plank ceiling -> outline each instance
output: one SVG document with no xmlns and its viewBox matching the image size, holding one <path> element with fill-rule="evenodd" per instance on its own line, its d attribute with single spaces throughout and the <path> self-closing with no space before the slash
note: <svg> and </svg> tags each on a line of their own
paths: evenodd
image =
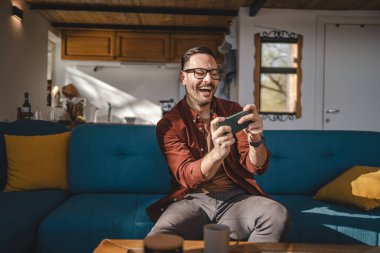
<svg viewBox="0 0 380 253">
<path fill-rule="evenodd" d="M 52 26 L 62 28 L 66 27 L 89 28 L 127 29 L 148 30 L 189 31 L 220 32 L 228 32 L 229 24 L 234 17 L 238 15 L 238 9 L 241 7 L 249 7 L 251 16 L 255 16 L 259 13 L 261 8 L 298 9 L 321 10 L 380 10 L 380 0 L 25 0 L 31 10 L 38 11 L 51 22 Z"/>
</svg>

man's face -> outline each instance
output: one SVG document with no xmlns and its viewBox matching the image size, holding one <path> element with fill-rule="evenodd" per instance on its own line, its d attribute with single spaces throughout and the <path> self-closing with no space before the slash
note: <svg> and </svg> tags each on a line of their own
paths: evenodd
<svg viewBox="0 0 380 253">
<path fill-rule="evenodd" d="M 182 83 L 186 89 L 186 94 L 187 100 L 193 108 L 197 108 L 202 107 L 211 103 L 212 98 L 217 88 L 218 84 L 218 80 L 212 79 L 210 73 L 207 73 L 205 77 L 202 79 L 195 78 L 194 73 L 190 72 L 187 73 L 182 71 L 180 76 Z M 188 69 L 199 68 L 207 69 L 208 70 L 213 69 L 217 69 L 217 64 L 214 58 L 207 54 L 202 54 L 198 53 L 191 56 L 189 60 L 184 67 L 184 70 Z"/>
</svg>

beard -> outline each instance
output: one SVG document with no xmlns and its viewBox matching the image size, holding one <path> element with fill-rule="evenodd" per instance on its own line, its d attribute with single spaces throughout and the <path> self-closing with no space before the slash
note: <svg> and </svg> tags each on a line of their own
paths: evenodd
<svg viewBox="0 0 380 253">
<path fill-rule="evenodd" d="M 205 96 L 202 92 L 197 89 L 199 88 L 194 88 L 192 89 L 185 86 L 186 90 L 186 95 L 188 103 L 189 103 L 192 105 L 196 105 L 200 107 L 203 107 L 207 105 L 211 104 L 212 99 L 215 93 L 216 89 L 214 86 L 209 93 Z"/>
</svg>

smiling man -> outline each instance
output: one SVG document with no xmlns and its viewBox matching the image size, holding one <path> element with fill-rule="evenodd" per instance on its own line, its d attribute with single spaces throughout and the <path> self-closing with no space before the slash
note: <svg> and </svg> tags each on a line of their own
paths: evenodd
<svg viewBox="0 0 380 253">
<path fill-rule="evenodd" d="M 243 107 L 235 102 L 220 99 L 214 96 L 222 71 L 218 68 L 213 51 L 206 47 L 198 47 L 187 50 L 182 57 L 180 79 L 186 90 L 186 96 L 158 122 L 156 131 L 158 142 L 170 168 L 172 177 L 172 190 L 168 195 L 152 205 L 148 209 L 148 214 L 156 223 L 148 235 L 153 235 L 163 233 L 176 234 L 188 240 L 203 240 L 203 225 L 213 223 L 226 225 L 239 234 L 241 240 L 246 240 L 254 242 L 277 242 L 282 240 L 288 223 L 288 213 L 285 207 L 269 198 L 255 181 L 254 176 L 264 173 L 268 166 L 269 154 L 263 139 L 263 121 L 259 116 L 254 104 L 249 104 Z M 249 121 L 252 122 L 243 130 L 233 133 L 230 126 L 217 127 L 217 123 L 225 120 L 225 118 L 243 110 L 251 112 L 239 119 L 239 125 Z"/>
</svg>

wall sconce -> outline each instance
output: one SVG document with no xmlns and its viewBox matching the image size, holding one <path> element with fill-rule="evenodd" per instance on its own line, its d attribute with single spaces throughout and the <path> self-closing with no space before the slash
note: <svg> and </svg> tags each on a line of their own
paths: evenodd
<svg viewBox="0 0 380 253">
<path fill-rule="evenodd" d="M 19 8 L 16 6 L 12 6 L 12 16 L 16 18 L 21 21 L 23 18 L 23 11 Z"/>
</svg>

